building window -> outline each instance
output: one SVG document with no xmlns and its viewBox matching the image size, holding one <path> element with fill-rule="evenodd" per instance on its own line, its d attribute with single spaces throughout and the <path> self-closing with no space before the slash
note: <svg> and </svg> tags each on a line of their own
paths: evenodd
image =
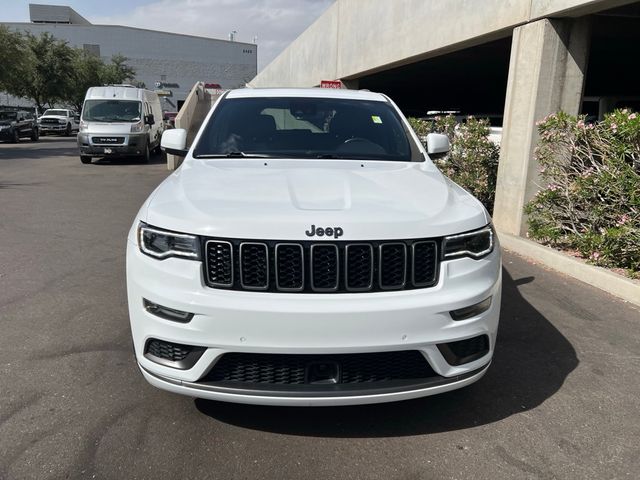
<svg viewBox="0 0 640 480">
<path fill-rule="evenodd" d="M 161 81 L 166 81 L 167 77 L 166 75 L 161 75 L 160 78 Z"/>
<path fill-rule="evenodd" d="M 85 51 L 90 54 L 99 57 L 100 55 L 100 45 L 96 44 L 84 44 L 83 47 L 84 51 Z"/>
</svg>

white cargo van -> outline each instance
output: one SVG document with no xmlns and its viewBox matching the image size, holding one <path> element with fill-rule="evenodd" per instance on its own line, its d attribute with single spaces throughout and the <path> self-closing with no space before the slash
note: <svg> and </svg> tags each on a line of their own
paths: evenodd
<svg viewBox="0 0 640 480">
<path fill-rule="evenodd" d="M 82 163 L 90 163 L 93 157 L 128 156 L 138 157 L 148 163 L 151 151 L 159 151 L 160 141 L 164 128 L 161 106 L 157 93 L 129 85 L 108 85 L 89 88 L 85 97 L 77 139 Z"/>
</svg>

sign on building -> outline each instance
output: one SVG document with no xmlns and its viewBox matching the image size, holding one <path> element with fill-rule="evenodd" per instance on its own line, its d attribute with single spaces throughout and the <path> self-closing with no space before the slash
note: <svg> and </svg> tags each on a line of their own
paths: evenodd
<svg viewBox="0 0 640 480">
<path fill-rule="evenodd" d="M 343 88 L 343 83 L 339 80 L 322 80 L 320 84 L 321 89 L 322 88 L 328 88 L 339 89 Z"/>
</svg>

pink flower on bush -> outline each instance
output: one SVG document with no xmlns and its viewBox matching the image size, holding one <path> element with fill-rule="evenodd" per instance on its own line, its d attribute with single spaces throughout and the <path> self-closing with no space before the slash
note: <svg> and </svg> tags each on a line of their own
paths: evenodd
<svg viewBox="0 0 640 480">
<path fill-rule="evenodd" d="M 576 125 L 577 125 L 577 127 L 581 129 L 585 129 L 585 122 L 583 120 L 579 120 Z"/>
<path fill-rule="evenodd" d="M 618 127 L 616 123 L 612 123 L 611 126 L 611 130 L 612 128 L 613 133 L 617 133 L 617 129 Z"/>
<path fill-rule="evenodd" d="M 629 115 L 629 119 L 632 120 L 636 119 L 637 117 L 636 113 L 633 113 Z"/>
<path fill-rule="evenodd" d="M 623 214 L 619 219 L 617 223 L 615 224 L 618 226 L 622 226 L 626 224 L 630 219 L 629 215 L 627 214 Z"/>
<path fill-rule="evenodd" d="M 589 259 L 593 260 L 597 260 L 601 257 L 601 253 L 597 251 L 596 251 L 592 253 L 591 254 L 589 258 Z"/>
<path fill-rule="evenodd" d="M 595 171 L 593 167 L 590 167 L 581 173 L 581 177 L 586 178 L 590 177 L 594 172 Z"/>
<path fill-rule="evenodd" d="M 557 191 L 559 188 L 558 184 L 552 183 L 548 185 L 548 190 L 553 191 Z"/>
</svg>

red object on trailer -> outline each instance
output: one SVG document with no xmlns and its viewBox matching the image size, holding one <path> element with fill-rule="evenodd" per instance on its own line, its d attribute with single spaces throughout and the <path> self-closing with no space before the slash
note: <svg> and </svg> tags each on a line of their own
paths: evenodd
<svg viewBox="0 0 640 480">
<path fill-rule="evenodd" d="M 330 88 L 339 89 L 343 88 L 343 83 L 339 80 L 322 80 L 320 84 L 321 89 L 322 88 Z"/>
</svg>

